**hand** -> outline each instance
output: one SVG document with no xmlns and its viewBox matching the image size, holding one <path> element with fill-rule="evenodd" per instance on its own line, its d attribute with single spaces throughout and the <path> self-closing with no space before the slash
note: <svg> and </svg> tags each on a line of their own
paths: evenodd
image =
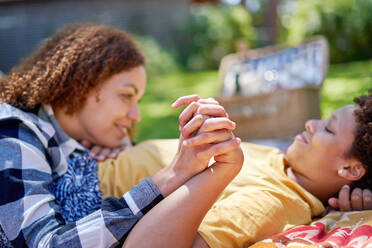
<svg viewBox="0 0 372 248">
<path fill-rule="evenodd" d="M 350 211 L 355 210 L 353 211 L 366 210 L 371 210 L 372 208 L 372 194 L 371 190 L 367 189 L 361 190 L 363 189 L 357 188 L 353 189 L 352 193 L 350 195 L 350 187 L 349 185 L 345 185 L 340 189 L 339 194 L 337 199 L 333 197 L 328 200 L 329 205 L 334 209 L 338 209 L 342 211 Z"/>
<path fill-rule="evenodd" d="M 103 161 L 109 158 L 113 159 L 117 157 L 119 153 L 131 147 L 132 147 L 131 142 L 128 137 L 126 137 L 122 146 L 114 148 L 109 148 L 96 145 L 94 145 L 88 141 L 86 140 L 82 140 L 81 143 L 84 146 L 90 149 L 89 153 L 89 157 L 92 158 L 96 159 L 98 161 Z"/>
<path fill-rule="evenodd" d="M 219 142 L 225 142 L 228 140 L 239 139 L 239 143 L 240 145 L 240 139 L 235 137 L 232 132 L 233 129 L 224 129 L 224 125 L 229 125 L 230 120 L 224 117 L 218 118 L 210 118 L 205 120 L 198 130 L 195 130 L 199 127 L 192 121 L 186 124 L 182 130 L 182 133 L 185 133 L 184 136 L 189 138 L 183 141 L 183 144 L 188 147 L 195 147 L 202 146 L 206 144 L 215 144 Z M 214 156 L 215 163 L 212 166 L 219 164 L 228 165 L 237 165 L 240 167 L 243 163 L 244 158 L 243 153 L 239 145 L 236 148 L 224 153 Z M 190 137 L 189 133 L 195 133 L 196 131 L 196 135 Z M 220 137 L 220 140 L 218 139 L 219 135 L 225 135 Z M 232 122 L 233 126 L 234 128 L 236 124 Z"/>
<path fill-rule="evenodd" d="M 236 139 L 231 131 L 235 128 L 235 123 L 228 119 L 228 115 L 223 107 L 215 100 L 211 98 L 207 99 L 200 99 L 200 96 L 195 95 L 180 97 L 171 107 L 177 108 L 184 105 L 189 105 L 180 115 L 179 120 L 179 125 L 181 132 L 180 143 L 188 147 L 197 147 L 201 148 L 206 145 L 221 143 L 230 140 Z M 243 157 L 240 146 L 231 153 L 222 153 L 214 156 L 216 162 L 234 164 L 234 165 L 242 163 Z M 200 164 L 201 169 L 194 167 L 197 173 L 201 171 L 207 167 L 208 163 L 206 164 Z M 200 152 L 197 148 L 196 152 Z"/>
<path fill-rule="evenodd" d="M 228 117 L 228 115 L 224 108 L 214 99 L 212 98 L 205 99 L 201 99 L 198 95 L 191 95 L 187 96 L 184 96 L 177 99 L 172 105 L 173 108 L 178 108 L 184 106 L 188 107 L 180 114 L 179 119 L 179 129 L 181 130 L 184 126 L 195 114 L 199 114 L 208 116 L 209 115 L 215 117 Z M 200 104 L 204 104 L 203 108 Z M 210 106 L 212 105 L 218 105 L 216 106 Z"/>
<path fill-rule="evenodd" d="M 156 174 L 152 178 L 153 182 L 157 185 L 163 196 L 166 196 L 183 184 L 189 179 L 207 168 L 212 157 L 218 158 L 222 161 L 228 157 L 224 156 L 219 157 L 219 155 L 227 154 L 236 150 L 240 151 L 240 139 L 234 137 L 231 131 L 235 128 L 235 123 L 228 119 L 227 114 L 222 106 L 212 99 L 200 99 L 199 95 L 182 97 L 175 102 L 172 107 L 177 108 L 187 104 L 188 106 L 181 114 L 179 119 L 181 134 L 180 136 L 179 149 L 174 159 L 171 164 Z M 230 169 L 231 173 L 237 173 L 242 165 L 236 162 L 237 166 Z M 236 161 L 242 161 L 242 159 L 236 159 Z M 213 118 L 209 117 L 217 116 Z"/>
<path fill-rule="evenodd" d="M 211 98 L 206 99 L 202 99 L 197 95 L 190 95 L 188 96 L 184 96 L 177 99 L 172 105 L 173 108 L 178 108 L 182 106 L 187 106 L 184 111 L 180 114 L 179 119 L 179 129 L 181 132 L 180 140 L 187 138 L 194 135 L 196 133 L 189 133 L 182 131 L 184 127 L 196 114 L 200 115 L 196 120 L 193 120 L 197 122 L 192 124 L 196 124 L 201 122 L 211 117 L 211 116 L 216 117 L 228 117 L 228 115 L 224 108 L 221 106 L 219 104 L 215 99 Z"/>
</svg>

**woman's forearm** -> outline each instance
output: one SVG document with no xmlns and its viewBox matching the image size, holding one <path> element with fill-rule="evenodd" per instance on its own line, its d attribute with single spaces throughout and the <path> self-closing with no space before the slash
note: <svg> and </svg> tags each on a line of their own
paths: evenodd
<svg viewBox="0 0 372 248">
<path fill-rule="evenodd" d="M 140 220 L 131 232 L 126 241 L 123 247 L 191 247 L 197 234 L 197 230 L 202 220 L 219 195 L 222 191 L 238 173 L 241 167 L 229 164 L 216 163 L 216 164 L 197 175 L 192 178 L 162 201 Z"/>
</svg>

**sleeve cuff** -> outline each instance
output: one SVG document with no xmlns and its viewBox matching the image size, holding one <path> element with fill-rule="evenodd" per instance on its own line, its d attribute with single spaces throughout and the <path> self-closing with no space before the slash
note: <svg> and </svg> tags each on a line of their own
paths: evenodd
<svg viewBox="0 0 372 248">
<path fill-rule="evenodd" d="M 133 213 L 134 214 L 139 217 L 143 216 L 145 214 L 150 210 L 164 198 L 161 194 L 158 188 L 157 188 L 149 177 L 145 178 L 145 179 L 135 186 L 128 192 L 123 195 L 124 199 Z"/>
</svg>

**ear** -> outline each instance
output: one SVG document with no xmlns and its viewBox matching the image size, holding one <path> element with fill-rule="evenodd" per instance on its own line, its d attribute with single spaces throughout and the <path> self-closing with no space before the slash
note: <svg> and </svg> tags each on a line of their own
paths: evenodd
<svg viewBox="0 0 372 248">
<path fill-rule="evenodd" d="M 361 179 L 365 174 L 366 173 L 366 169 L 365 166 L 360 162 L 354 160 L 340 168 L 338 171 L 339 176 L 340 176 L 349 181 L 357 181 Z"/>
</svg>

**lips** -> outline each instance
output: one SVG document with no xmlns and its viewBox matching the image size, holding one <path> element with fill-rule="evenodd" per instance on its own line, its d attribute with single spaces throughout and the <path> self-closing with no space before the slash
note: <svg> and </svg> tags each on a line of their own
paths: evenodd
<svg viewBox="0 0 372 248">
<path fill-rule="evenodd" d="M 302 132 L 304 133 L 298 134 L 295 138 L 295 139 L 301 141 L 301 142 L 306 144 L 309 143 L 310 138 L 308 136 L 306 132 Z"/>
<path fill-rule="evenodd" d="M 129 127 L 127 125 L 123 125 L 117 124 L 116 126 L 119 131 L 122 135 L 124 137 L 128 136 L 128 131 Z"/>
</svg>

